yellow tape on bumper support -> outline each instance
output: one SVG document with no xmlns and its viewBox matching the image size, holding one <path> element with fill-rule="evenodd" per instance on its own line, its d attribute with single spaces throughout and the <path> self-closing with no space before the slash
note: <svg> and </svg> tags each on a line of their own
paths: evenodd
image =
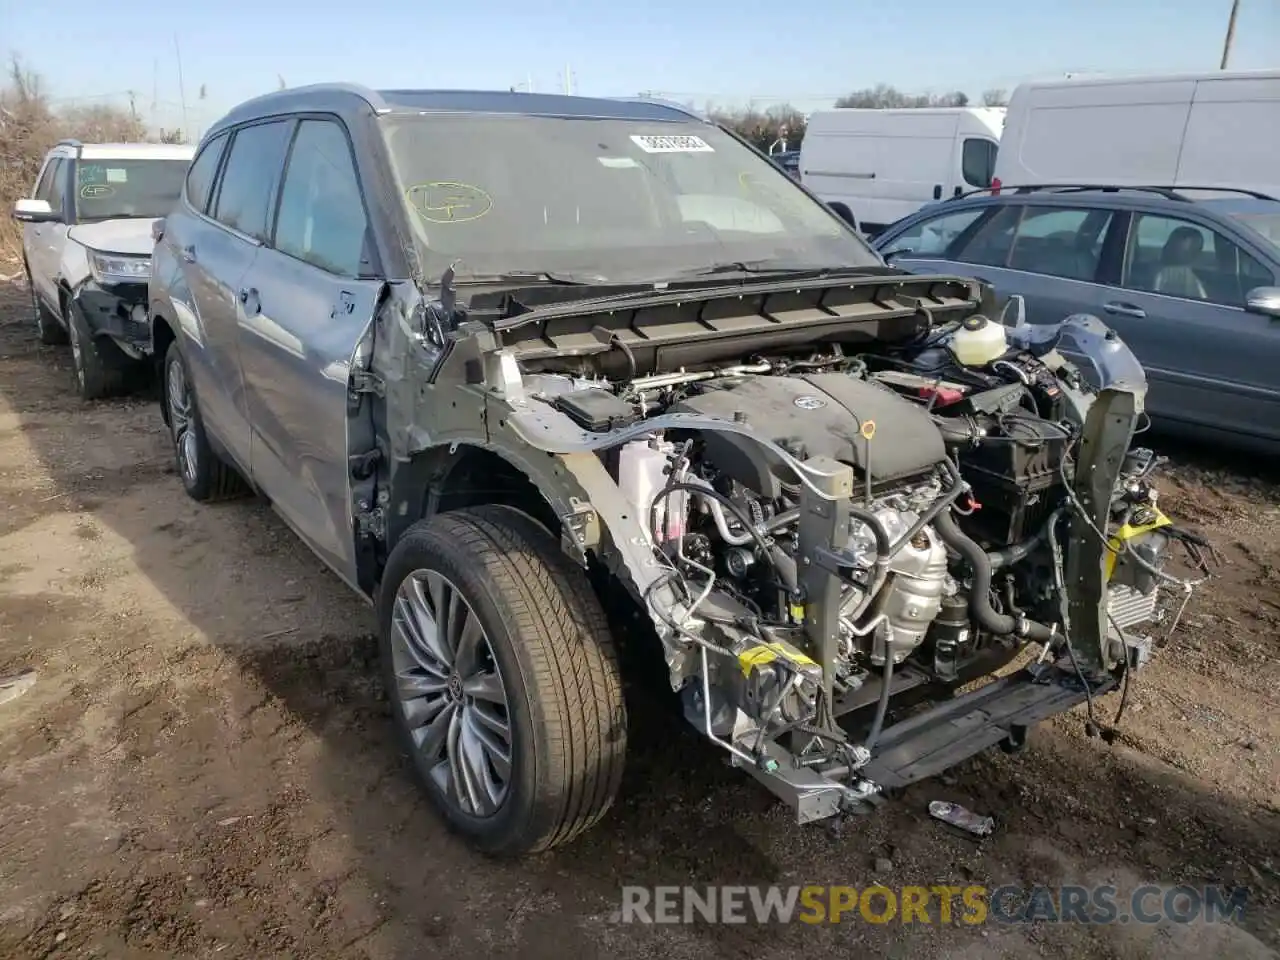
<svg viewBox="0 0 1280 960">
<path fill-rule="evenodd" d="M 817 666 L 816 662 L 801 652 L 784 644 L 775 642 L 771 643 L 762 643 L 741 652 L 738 657 L 739 663 L 744 675 L 748 675 L 752 668 L 772 662 L 780 658 L 787 661 L 797 667 Z"/>
</svg>

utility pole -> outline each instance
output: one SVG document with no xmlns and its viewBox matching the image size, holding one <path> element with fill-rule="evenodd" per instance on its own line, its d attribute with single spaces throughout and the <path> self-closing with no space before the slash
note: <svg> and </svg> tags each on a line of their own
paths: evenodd
<svg viewBox="0 0 1280 960">
<path fill-rule="evenodd" d="M 1226 70 L 1228 64 L 1231 48 L 1234 38 L 1240 0 L 1233 0 L 1226 34 L 1224 42 L 1222 56 L 1220 66 L 1220 70 Z"/>
<path fill-rule="evenodd" d="M 177 61 L 177 67 L 182 115 L 182 128 L 185 136 L 190 136 L 190 128 L 188 123 L 188 119 L 182 68 L 180 48 L 177 34 L 175 32 L 174 37 L 175 50 Z"/>
</svg>

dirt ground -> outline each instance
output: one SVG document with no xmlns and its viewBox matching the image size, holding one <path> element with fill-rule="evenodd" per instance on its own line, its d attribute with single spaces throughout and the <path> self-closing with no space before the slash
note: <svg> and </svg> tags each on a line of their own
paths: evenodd
<svg viewBox="0 0 1280 960">
<path fill-rule="evenodd" d="M 875 816 L 796 827 L 786 811 L 686 727 L 655 688 L 632 684 L 632 754 L 619 803 L 600 827 L 572 847 L 519 864 L 496 864 L 472 854 L 434 819 L 392 745 L 368 608 L 309 554 L 269 509 L 252 500 L 205 508 L 187 500 L 174 473 L 156 403 L 145 397 L 84 405 L 72 396 L 69 353 L 37 344 L 24 288 L 0 288 L 0 675 L 31 667 L 38 677 L 27 693 L 0 706 L 0 957 L 396 958 L 447 956 L 734 958 L 889 956 L 905 959 L 1277 957 L 1280 934 L 1280 470 L 1179 447 L 1162 483 L 1165 508 L 1211 535 L 1224 555 L 1218 579 L 1194 599 L 1183 627 L 1135 684 L 1118 743 L 1085 737 L 1080 710 L 1037 729 L 1021 756 L 992 752 L 916 788 Z M 1220 884 L 1250 888 L 1240 924 L 957 924 L 623 925 L 611 922 L 625 884 L 876 884 Z M 928 818 L 931 799 L 953 799 L 997 818 L 996 834 L 978 842 Z M 1117 707 L 1114 694 L 1099 704 L 1108 719 Z"/>
</svg>

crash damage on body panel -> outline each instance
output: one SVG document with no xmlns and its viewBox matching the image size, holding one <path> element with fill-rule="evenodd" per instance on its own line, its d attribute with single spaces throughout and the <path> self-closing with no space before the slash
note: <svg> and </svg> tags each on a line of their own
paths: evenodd
<svg viewBox="0 0 1280 960">
<path fill-rule="evenodd" d="M 436 299 L 423 299 L 413 284 L 390 285 L 361 365 L 377 383 L 383 467 L 352 482 L 370 564 L 421 511 L 420 499 L 471 449 L 493 453 L 534 487 L 572 557 L 607 569 L 649 619 L 690 723 L 794 808 L 801 822 L 873 807 L 888 789 L 915 783 L 993 745 L 1019 746 L 1029 726 L 1088 700 L 1112 689 L 1152 656 L 1151 632 L 1168 630 L 1193 586 L 1164 570 L 1176 543 L 1197 547 L 1158 507 L 1153 452 L 1132 445 L 1143 414 L 1146 376 L 1125 345 L 1094 317 L 1074 316 L 1055 326 L 1027 326 L 1016 313 L 995 318 L 989 291 L 969 279 L 863 275 L 722 286 L 648 287 L 587 291 L 544 287 L 473 292 L 461 303 L 446 275 Z M 955 688 L 999 671 L 1030 650 L 1032 662 L 967 694 Z M 1090 377 L 1065 354 L 1088 359 Z"/>
<path fill-rule="evenodd" d="M 146 281 L 136 282 L 102 282 L 88 277 L 72 293 L 72 302 L 84 318 L 89 329 L 94 335 L 110 337 L 130 359 L 139 360 L 151 354 L 151 339 L 147 313 L 148 290 Z"/>
</svg>

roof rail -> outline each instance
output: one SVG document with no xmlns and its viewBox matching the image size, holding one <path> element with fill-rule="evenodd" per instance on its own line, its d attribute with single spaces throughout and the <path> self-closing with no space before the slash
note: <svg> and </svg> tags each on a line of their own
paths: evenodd
<svg viewBox="0 0 1280 960">
<path fill-rule="evenodd" d="M 78 148 L 82 146 L 82 142 L 80 140 L 72 138 L 65 138 L 59 140 L 54 146 L 69 146 Z"/>
<path fill-rule="evenodd" d="M 610 98 L 618 102 L 655 104 L 667 107 L 699 121 L 708 122 L 708 118 L 705 114 L 678 102 L 663 98 L 637 96 L 633 97 L 618 97 Z"/>
<path fill-rule="evenodd" d="M 1183 202 L 1196 202 L 1182 193 L 1190 191 L 1222 192 L 1239 194 L 1265 200 L 1278 200 L 1272 196 L 1252 189 L 1222 186 L 1176 185 L 1125 185 L 1056 183 L 1046 184 L 1003 185 L 999 188 L 1000 194 L 1025 194 L 1037 191 L 1051 191 L 1068 193 L 1095 191 L 1109 193 L 1132 191 L 1154 193 L 1168 199 Z M 959 194 L 949 199 L 960 199 L 982 194 L 994 193 L 995 187 L 985 187 Z"/>
</svg>

